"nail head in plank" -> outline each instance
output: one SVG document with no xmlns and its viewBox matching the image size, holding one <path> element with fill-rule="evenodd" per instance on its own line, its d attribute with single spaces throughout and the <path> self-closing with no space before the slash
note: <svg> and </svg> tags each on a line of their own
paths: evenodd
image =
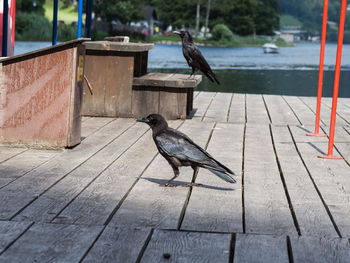
<svg viewBox="0 0 350 263">
<path fill-rule="evenodd" d="M 165 262 L 164 254 L 169 254 L 170 256 L 169 260 L 172 262 L 228 262 L 230 253 L 230 248 L 231 234 L 225 234 L 202 233 L 194 232 L 187 232 L 158 230 L 156 230 L 154 232 L 141 260 L 142 263 L 152 262 Z"/>
<path fill-rule="evenodd" d="M 139 254 L 147 240 L 148 236 L 150 235 L 151 229 L 149 228 L 130 228 L 127 226 L 125 226 L 118 228 L 111 226 L 107 226 L 97 241 L 82 262 L 84 263 L 107 262 L 136 262 Z"/>
</svg>

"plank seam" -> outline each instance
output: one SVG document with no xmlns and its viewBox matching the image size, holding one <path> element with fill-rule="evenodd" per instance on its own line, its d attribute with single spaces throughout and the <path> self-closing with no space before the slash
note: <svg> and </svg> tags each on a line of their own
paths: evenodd
<svg viewBox="0 0 350 263">
<path fill-rule="evenodd" d="M 6 159 L 0 162 L 0 164 L 1 164 L 19 155 L 29 150 L 29 148 L 27 148 L 22 151 L 14 155 L 13 155 Z"/>
<path fill-rule="evenodd" d="M 314 114 L 315 115 L 316 115 L 315 111 L 307 104 L 299 97 L 297 97 L 301 102 L 311 110 Z M 323 125 L 327 125 L 326 124 L 320 117 L 320 121 Z"/>
<path fill-rule="evenodd" d="M 194 97 L 193 100 L 193 101 L 198 97 L 201 92 L 199 90 Z"/>
<path fill-rule="evenodd" d="M 340 115 L 340 114 L 337 110 L 336 115 L 342 119 L 348 124 L 350 124 L 350 122 Z M 333 108 L 328 105 L 328 104 L 322 103 L 324 105 L 331 110 Z"/>
<path fill-rule="evenodd" d="M 269 126 L 270 130 L 270 134 L 273 148 L 280 176 L 283 186 L 288 203 L 291 214 L 293 219 L 294 225 L 299 236 L 301 236 L 301 231 L 299 225 L 293 206 L 288 189 L 284 176 L 280 162 L 278 156 L 274 140 L 271 124 Z"/>
<path fill-rule="evenodd" d="M 264 103 L 266 111 L 267 111 L 267 113 L 270 123 L 272 123 L 272 121 L 268 108 L 263 94 L 261 95 L 262 97 L 262 99 Z"/>
<path fill-rule="evenodd" d="M 328 215 L 329 215 L 331 221 L 339 237 L 342 238 L 342 236 L 338 227 L 330 211 L 328 206 L 325 201 L 312 176 L 299 150 L 297 144 L 290 128 L 288 124 L 287 126 L 293 141 L 295 147 L 299 156 L 307 172 L 312 183 L 324 206 Z"/>
<path fill-rule="evenodd" d="M 184 219 L 185 215 L 189 202 L 193 190 L 193 186 L 190 186 L 187 195 L 186 199 L 180 214 L 178 223 L 177 230 L 180 230 Z M 212 128 L 205 146 L 204 149 L 206 150 L 212 137 L 214 131 L 217 123 L 215 122 Z M 195 173 L 194 174 L 191 182 L 194 183 L 198 174 L 199 168 L 197 168 Z"/>
<path fill-rule="evenodd" d="M 242 156 L 242 173 L 241 177 L 242 177 L 241 181 L 242 187 L 242 224 L 243 233 L 246 233 L 246 229 L 245 214 L 245 205 L 244 180 L 244 168 L 245 161 L 244 163 L 245 154 L 245 150 L 246 132 L 246 122 L 244 125 L 243 137 Z"/>
<path fill-rule="evenodd" d="M 149 243 L 152 237 L 154 230 L 153 228 L 152 228 L 142 248 L 141 249 L 141 250 L 135 263 L 140 263 L 142 258 Z"/>
<path fill-rule="evenodd" d="M 344 125 L 342 128 L 350 135 L 350 132 L 346 129 L 345 129 Z"/>
<path fill-rule="evenodd" d="M 121 153 L 109 164 L 100 172 L 86 185 L 83 189 L 66 204 L 50 221 L 51 223 L 75 200 L 80 196 L 82 192 L 83 192 L 95 181 L 111 166 L 126 152 L 142 138 L 149 130 L 148 128 L 144 133 L 140 136 L 126 149 Z"/>
<path fill-rule="evenodd" d="M 106 227 L 107 226 L 104 226 L 93 241 L 86 251 L 83 255 L 81 259 L 80 258 L 79 263 L 81 263 L 85 258 L 91 250 L 104 231 Z"/>
<path fill-rule="evenodd" d="M 333 144 L 333 146 L 339 154 L 343 159 L 345 163 L 349 166 L 350 166 L 350 164 L 343 154 L 341 152 L 337 146 L 335 141 Z M 324 135 L 325 133 L 327 137 L 329 140 L 329 136 L 326 131 L 323 127 L 320 127 L 324 133 Z M 346 132 L 348 131 L 343 127 Z"/>
<path fill-rule="evenodd" d="M 234 234 L 231 234 L 230 248 L 229 259 L 229 263 L 233 263 L 234 261 L 235 248 L 236 238 L 236 234 L 232 233 Z"/>
<path fill-rule="evenodd" d="M 206 109 L 201 119 L 201 121 L 203 121 L 212 103 L 214 99 L 217 94 L 216 92 L 213 97 L 212 95 L 212 97 L 209 104 Z"/>
<path fill-rule="evenodd" d="M 93 118 L 90 116 L 84 116 L 83 115 L 84 119 L 82 117 L 82 122 L 81 120 L 82 123 L 86 121 L 87 120 Z"/>
<path fill-rule="evenodd" d="M 244 104 L 245 108 L 245 123 L 247 123 L 247 94 L 245 94 L 245 106 Z"/>
<path fill-rule="evenodd" d="M 294 263 L 294 261 L 292 247 L 290 238 L 287 234 L 286 239 L 287 251 L 288 255 L 289 263 Z"/>
<path fill-rule="evenodd" d="M 232 104 L 234 94 L 232 93 L 229 105 L 227 115 L 226 122 L 230 121 L 229 120 L 230 112 Z"/>
<path fill-rule="evenodd" d="M 245 234 L 241 232 L 234 232 L 220 231 L 206 230 L 184 229 L 166 228 L 156 228 L 161 230 L 170 231 L 177 232 L 177 231 L 181 232 L 192 233 L 201 233 L 218 234 L 234 234 L 238 233 L 241 234 Z M 248 233 L 250 234 L 263 235 L 263 234 L 255 233 Z M 274 235 L 272 234 L 264 234 L 265 235 Z"/>
<path fill-rule="evenodd" d="M 110 118 L 112 119 L 108 122 L 102 125 L 102 126 L 95 130 L 91 133 L 85 137 L 83 137 L 84 139 L 82 140 L 84 140 L 90 136 L 96 133 L 103 128 L 112 122 L 118 119 L 112 118 Z M 89 119 L 94 119 L 97 117 L 92 117 Z"/>
<path fill-rule="evenodd" d="M 180 230 L 182 223 L 184 219 L 185 213 L 187 209 L 189 201 L 190 198 L 192 193 L 193 188 L 194 187 L 190 186 L 186 196 L 185 202 L 180 213 L 179 219 L 178 221 L 177 230 Z M 199 168 L 196 168 L 195 174 L 194 172 L 191 182 L 192 183 L 194 183 L 196 178 L 198 174 Z"/>
<path fill-rule="evenodd" d="M 284 97 L 285 96 L 281 96 L 282 98 L 288 106 L 293 113 L 296 118 L 301 126 L 302 124 L 303 126 L 303 124 L 299 118 L 296 113 L 288 102 Z"/>
<path fill-rule="evenodd" d="M 34 225 L 34 222 L 32 222 L 25 230 L 12 241 L 1 251 L 0 252 L 0 256 L 8 249 L 20 238 Z"/>
<path fill-rule="evenodd" d="M 121 133 L 106 144 L 105 145 L 90 156 L 67 173 L 60 178 L 54 183 L 47 188 L 42 192 L 34 198 L 27 204 L 19 210 L 9 219 L 10 221 L 18 215 L 25 209 L 29 206 L 37 199 L 40 197 L 65 178 L 70 174 L 81 166 L 102 150 L 109 145 L 118 138 L 131 128 L 133 126 L 137 123 L 135 122 L 128 127 Z"/>
<path fill-rule="evenodd" d="M 11 181 L 4 185 L 0 187 L 0 190 L 5 187 L 12 183 L 21 178 L 32 171 L 42 166 L 56 157 L 56 156 L 57 155 L 53 156 L 47 160 L 42 163 L 41 163 L 38 165 L 27 171 L 21 175 L 15 178 Z"/>
<path fill-rule="evenodd" d="M 129 194 L 140 179 L 144 173 L 148 168 L 154 160 L 159 154 L 160 153 L 156 153 L 150 161 L 143 170 L 140 175 L 139 175 L 131 186 L 126 193 L 121 199 L 108 217 L 104 223 L 104 225 L 108 225 L 112 219 L 113 217 L 122 205 Z"/>
</svg>

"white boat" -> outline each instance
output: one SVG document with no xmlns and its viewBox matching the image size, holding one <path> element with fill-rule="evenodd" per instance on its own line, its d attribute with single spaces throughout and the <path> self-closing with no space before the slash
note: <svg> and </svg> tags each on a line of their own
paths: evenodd
<svg viewBox="0 0 350 263">
<path fill-rule="evenodd" d="M 262 46 L 262 47 L 264 51 L 264 53 L 279 53 L 279 48 L 273 43 L 267 43 Z"/>
</svg>

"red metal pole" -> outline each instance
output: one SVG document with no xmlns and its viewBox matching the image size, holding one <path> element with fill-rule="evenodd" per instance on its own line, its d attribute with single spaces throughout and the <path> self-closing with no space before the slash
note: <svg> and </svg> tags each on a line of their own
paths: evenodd
<svg viewBox="0 0 350 263">
<path fill-rule="evenodd" d="M 327 20 L 328 4 L 328 0 L 324 0 L 323 15 L 322 29 L 321 44 L 320 58 L 319 69 L 318 90 L 317 96 L 316 115 L 315 128 L 315 132 L 313 133 L 308 133 L 306 134 L 307 136 L 324 137 L 327 135 L 325 134 L 320 134 L 319 131 L 320 116 L 321 102 L 322 95 L 323 77 L 324 58 L 325 50 L 326 34 Z"/>
<path fill-rule="evenodd" d="M 333 156 L 334 133 L 336 120 L 337 99 L 338 97 L 339 81 L 341 64 L 342 48 L 343 43 L 344 29 L 346 10 L 346 0 L 342 0 L 341 5 L 341 10 L 339 26 L 338 42 L 337 49 L 335 76 L 333 94 L 332 104 L 331 119 L 329 137 L 328 154 L 326 155 L 320 155 L 319 158 L 336 159 L 340 159 L 343 157 L 337 156 Z"/>
</svg>

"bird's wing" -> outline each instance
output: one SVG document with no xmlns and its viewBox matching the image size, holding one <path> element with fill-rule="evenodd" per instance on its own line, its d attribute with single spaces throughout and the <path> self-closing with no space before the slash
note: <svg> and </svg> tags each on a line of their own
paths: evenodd
<svg viewBox="0 0 350 263">
<path fill-rule="evenodd" d="M 205 58 L 203 56 L 200 51 L 196 46 L 195 44 L 191 43 L 186 46 L 184 50 L 184 55 L 189 65 L 190 66 L 198 69 L 202 72 L 213 82 L 214 82 L 214 78 L 219 85 L 220 83 L 216 76 L 211 69 Z"/>
<path fill-rule="evenodd" d="M 188 56 L 192 63 L 191 64 L 202 71 L 202 72 L 206 72 L 211 71 L 211 69 L 209 65 L 203 56 L 198 48 L 193 44 L 187 46 Z"/>
<path fill-rule="evenodd" d="M 167 131 L 162 133 L 155 137 L 158 147 L 169 156 L 175 157 L 184 162 L 189 161 L 206 168 L 211 168 L 219 170 L 223 172 L 227 172 L 232 173 L 229 169 L 221 164 L 212 157 L 206 151 L 196 144 L 189 138 L 184 134 L 178 131 L 168 129 Z"/>
</svg>

